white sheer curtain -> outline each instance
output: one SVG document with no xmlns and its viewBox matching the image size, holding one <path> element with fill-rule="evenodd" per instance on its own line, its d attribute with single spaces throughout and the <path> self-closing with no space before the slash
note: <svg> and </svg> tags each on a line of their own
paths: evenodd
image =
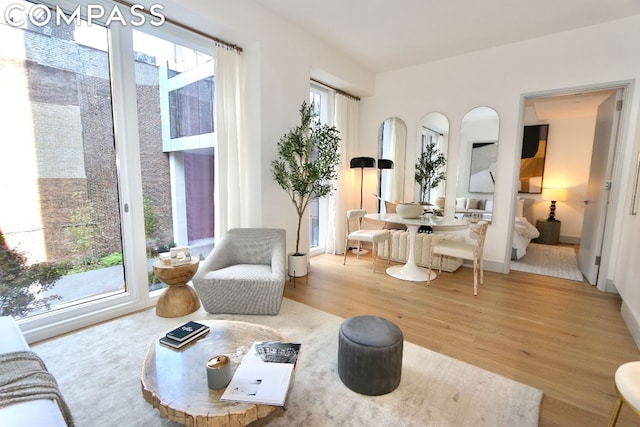
<svg viewBox="0 0 640 427">
<path fill-rule="evenodd" d="M 339 150 L 341 161 L 338 171 L 338 177 L 336 183 L 336 191 L 328 198 L 328 220 L 325 253 L 342 254 L 344 250 L 344 242 L 346 230 L 346 211 L 348 204 L 347 174 L 349 170 L 349 154 L 357 142 L 358 130 L 358 101 L 350 97 L 336 93 L 335 98 L 335 126 L 340 132 L 341 141 Z"/>
<path fill-rule="evenodd" d="M 379 171 L 383 177 L 380 198 L 385 201 L 395 202 L 404 200 L 405 151 L 407 134 L 406 126 L 402 120 L 393 117 L 385 120 L 379 133 L 381 140 L 382 151 L 380 154 L 381 158 L 394 160 L 393 170 Z"/>
<path fill-rule="evenodd" d="M 248 226 L 250 219 L 250 195 L 248 179 L 248 159 L 246 141 L 242 70 L 242 58 L 240 52 L 216 43 L 214 76 L 215 88 L 215 102 L 214 125 L 216 135 L 215 152 L 215 198 L 214 217 L 215 224 L 214 231 L 217 240 L 223 236 L 229 228 Z"/>
</svg>

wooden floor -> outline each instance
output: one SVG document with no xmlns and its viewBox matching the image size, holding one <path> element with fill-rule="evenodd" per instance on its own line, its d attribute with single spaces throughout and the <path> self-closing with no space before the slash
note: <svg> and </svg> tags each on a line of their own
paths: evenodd
<svg viewBox="0 0 640 427">
<path fill-rule="evenodd" d="M 616 295 L 600 292 L 589 284 L 514 271 L 509 274 L 486 272 L 484 284 L 474 298 L 472 288 L 472 269 L 464 267 L 453 273 L 443 273 L 427 287 L 426 282 L 407 282 L 390 277 L 385 272 L 387 261 L 379 261 L 377 271 L 372 273 L 370 257 L 356 258 L 350 253 L 345 267 L 342 263 L 342 256 L 324 255 L 312 258 L 309 276 L 286 283 L 285 297 L 344 318 L 361 314 L 379 315 L 394 322 L 402 329 L 405 340 L 543 390 L 544 396 L 541 407 L 540 426 L 606 426 L 615 398 L 613 375 L 620 363 L 640 359 L 640 354 L 620 314 L 621 299 Z M 640 426 L 640 418 L 624 406 L 617 426 Z"/>
</svg>

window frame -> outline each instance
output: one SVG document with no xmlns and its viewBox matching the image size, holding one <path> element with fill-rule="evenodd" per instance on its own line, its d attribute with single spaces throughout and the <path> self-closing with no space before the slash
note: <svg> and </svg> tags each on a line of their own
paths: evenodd
<svg viewBox="0 0 640 427">
<path fill-rule="evenodd" d="M 309 93 L 320 97 L 321 101 L 320 118 L 321 123 L 333 126 L 335 122 L 334 101 L 335 91 L 318 83 L 311 81 L 310 86 Z M 327 228 L 329 212 L 329 205 L 327 197 L 318 199 L 318 245 L 310 248 L 310 256 L 316 256 L 325 253 L 325 249 L 328 230 Z M 313 232 L 311 225 L 311 214 L 309 219 L 310 225 L 310 234 L 309 238 L 311 243 L 313 241 L 311 233 Z"/>
<path fill-rule="evenodd" d="M 148 20 L 146 24 L 139 27 L 125 26 L 115 20 L 109 27 L 109 50 L 112 108 L 116 154 L 121 228 L 126 289 L 124 293 L 98 299 L 66 308 L 18 320 L 27 341 L 31 343 L 105 321 L 136 311 L 155 306 L 161 291 L 150 292 L 148 288 L 146 249 L 144 230 L 142 178 L 141 177 L 135 71 L 132 29 L 143 29 L 147 32 L 214 56 L 214 43 L 206 37 L 193 33 L 167 22 L 160 27 L 153 27 Z M 55 3 L 39 2 L 53 8 L 57 6 L 68 11 L 75 10 L 79 5 L 84 12 L 88 5 L 102 5 L 108 12 L 117 6 L 128 23 L 137 19 L 130 15 L 129 8 L 119 3 L 106 0 L 79 1 L 59 0 Z M 94 24 L 100 20 L 93 19 Z"/>
</svg>

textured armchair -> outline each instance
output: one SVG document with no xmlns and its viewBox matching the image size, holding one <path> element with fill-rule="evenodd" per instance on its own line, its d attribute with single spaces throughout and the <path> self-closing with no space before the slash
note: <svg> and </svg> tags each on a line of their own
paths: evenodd
<svg viewBox="0 0 640 427">
<path fill-rule="evenodd" d="M 236 228 L 230 229 L 216 245 L 205 261 L 201 263 L 197 272 L 192 280 L 195 289 L 202 302 L 204 309 L 210 313 L 265 314 L 278 314 L 283 296 L 286 271 L 285 266 L 286 238 L 284 229 L 251 228 Z"/>
</svg>

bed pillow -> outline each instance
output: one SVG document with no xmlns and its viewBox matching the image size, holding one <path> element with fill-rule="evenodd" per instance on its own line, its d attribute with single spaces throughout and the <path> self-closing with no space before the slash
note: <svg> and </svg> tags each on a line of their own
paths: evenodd
<svg viewBox="0 0 640 427">
<path fill-rule="evenodd" d="M 480 199 L 471 199 L 471 198 L 467 200 L 466 209 L 483 209 L 484 200 Z"/>
</svg>

